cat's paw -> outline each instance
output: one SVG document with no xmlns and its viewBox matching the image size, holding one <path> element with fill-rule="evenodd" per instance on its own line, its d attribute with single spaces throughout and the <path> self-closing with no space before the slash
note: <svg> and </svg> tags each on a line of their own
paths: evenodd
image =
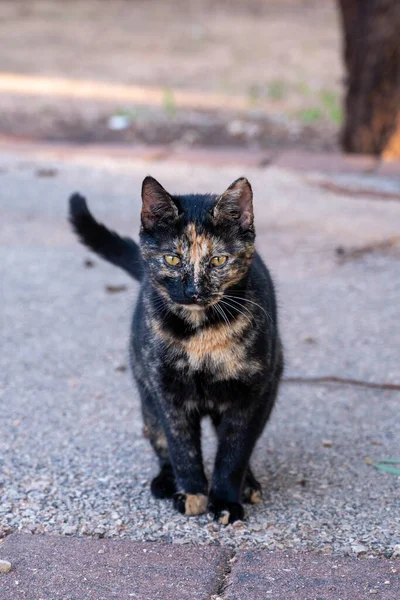
<svg viewBox="0 0 400 600">
<path fill-rule="evenodd" d="M 254 480 L 253 482 L 249 483 L 245 482 L 242 493 L 242 498 L 243 502 L 251 504 L 259 504 L 262 500 L 262 493 L 261 486 L 258 482 Z"/>
<path fill-rule="evenodd" d="M 262 489 L 260 484 L 254 476 L 249 466 L 245 475 L 242 493 L 242 501 L 246 503 L 255 504 L 262 502 Z"/>
<path fill-rule="evenodd" d="M 163 466 L 159 474 L 152 480 L 151 485 L 151 491 L 154 497 L 159 499 L 172 498 L 176 491 L 175 478 L 173 472 L 172 467 L 168 466 Z"/>
<path fill-rule="evenodd" d="M 242 498 L 244 503 L 253 504 L 257 504 L 261 502 L 262 502 L 262 494 L 261 489 L 255 489 L 251 487 L 246 487 L 245 489 L 244 487 L 242 494 Z"/>
<path fill-rule="evenodd" d="M 208 507 L 210 511 L 214 514 L 214 520 L 224 525 L 227 525 L 234 522 L 239 520 L 243 520 L 244 516 L 244 510 L 241 504 L 237 503 L 234 503 L 214 498 L 210 502 Z"/>
<path fill-rule="evenodd" d="M 173 500 L 175 509 L 179 511 L 182 514 L 193 516 L 203 514 L 207 509 L 207 504 L 208 500 L 206 495 L 201 494 L 197 494 L 175 493 Z"/>
</svg>

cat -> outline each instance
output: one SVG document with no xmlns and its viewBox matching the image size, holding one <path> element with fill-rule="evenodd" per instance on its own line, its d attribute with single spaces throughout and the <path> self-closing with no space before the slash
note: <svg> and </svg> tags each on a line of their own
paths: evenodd
<svg viewBox="0 0 400 600">
<path fill-rule="evenodd" d="M 250 469 L 249 461 L 256 442 L 263 430 L 273 407 L 283 369 L 283 351 L 278 331 L 276 302 L 273 283 L 269 272 L 255 248 L 255 236 L 252 189 L 246 178 L 239 178 L 221 195 L 171 195 L 153 178 L 148 176 L 143 180 L 140 238 L 140 246 L 129 238 L 120 236 L 94 220 L 82 195 L 74 194 L 70 199 L 70 222 L 82 243 L 108 261 L 120 267 L 142 283 L 132 323 L 130 345 L 130 362 L 141 400 L 145 437 L 149 439 L 159 461 L 160 473 L 151 481 L 151 491 L 156 498 L 172 498 L 176 510 L 187 515 L 197 515 L 210 510 L 218 521 L 225 525 L 244 518 L 243 502 L 256 503 L 261 501 L 261 487 Z M 209 415 L 217 432 L 218 446 L 210 490 L 203 466 L 201 447 L 201 418 Z"/>
</svg>

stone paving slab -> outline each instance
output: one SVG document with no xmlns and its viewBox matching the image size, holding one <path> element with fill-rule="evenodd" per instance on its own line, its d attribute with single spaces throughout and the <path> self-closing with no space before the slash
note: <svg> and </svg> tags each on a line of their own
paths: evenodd
<svg viewBox="0 0 400 600">
<path fill-rule="evenodd" d="M 121 600 L 206 600 L 220 588 L 230 555 L 228 551 L 219 547 L 174 546 L 152 543 L 52 536 L 14 535 L 8 537 L 0 547 L 0 557 L 12 563 L 11 573 L 0 575 L 0 600 L 110 600 L 114 598 Z"/>
<path fill-rule="evenodd" d="M 368 600 L 374 598 L 382 600 L 398 600 L 400 596 L 400 561 L 382 559 L 354 558 L 350 557 L 340 558 L 310 554 L 289 555 L 291 554 L 248 551 L 243 551 L 238 554 L 238 560 L 234 563 L 223 598 L 227 600 Z"/>
<path fill-rule="evenodd" d="M 374 598 L 385 600 L 397 600 L 400 596 L 400 561 L 374 558 L 335 557 L 310 553 L 289 554 L 280 552 L 240 551 L 232 558 L 232 552 L 225 547 L 202 547 L 194 545 L 181 546 L 153 543 L 53 536 L 13 534 L 0 544 L 0 559 L 11 561 L 12 571 L 6 574 L 0 574 L 0 600 L 110 600 L 114 598 L 122 600 L 217 600 L 363 600 Z"/>
</svg>

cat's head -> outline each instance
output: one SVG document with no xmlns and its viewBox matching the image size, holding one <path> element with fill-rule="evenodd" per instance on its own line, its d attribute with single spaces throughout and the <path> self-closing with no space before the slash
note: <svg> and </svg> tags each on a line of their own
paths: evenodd
<svg viewBox="0 0 400 600">
<path fill-rule="evenodd" d="M 142 255 L 149 278 L 163 296 L 176 305 L 180 305 L 192 310 L 200 310 L 217 302 L 223 297 L 224 291 L 238 285 L 245 277 L 253 258 L 255 234 L 251 185 L 245 178 L 238 179 L 221 195 L 196 195 L 172 196 L 153 177 L 145 177 L 142 188 L 142 203 L 140 242 Z"/>
</svg>

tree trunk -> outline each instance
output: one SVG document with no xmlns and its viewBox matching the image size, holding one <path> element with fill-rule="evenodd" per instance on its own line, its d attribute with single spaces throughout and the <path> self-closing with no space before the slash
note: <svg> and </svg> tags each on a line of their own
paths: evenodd
<svg viewBox="0 0 400 600">
<path fill-rule="evenodd" d="M 339 0 L 344 36 L 344 60 L 347 72 L 345 107 L 345 121 L 341 137 L 342 145 L 345 151 L 378 155 L 383 154 L 400 155 L 400 0 Z"/>
</svg>

